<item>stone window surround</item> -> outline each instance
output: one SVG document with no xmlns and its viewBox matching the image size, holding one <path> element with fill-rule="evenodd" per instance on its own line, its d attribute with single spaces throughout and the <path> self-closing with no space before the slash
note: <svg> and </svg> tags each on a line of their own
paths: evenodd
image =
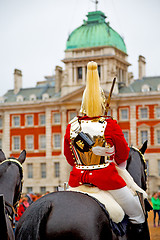
<svg viewBox="0 0 160 240">
<path fill-rule="evenodd" d="M 33 127 L 34 125 L 34 114 L 26 114 L 25 117 L 25 126 L 28 127 Z M 29 117 L 32 116 L 32 124 L 30 124 L 32 125 L 28 124 L 27 118 Z"/>
<path fill-rule="evenodd" d="M 46 148 L 46 135 L 44 134 L 40 134 L 39 137 L 39 149 L 41 150 L 45 150 Z M 42 147 L 43 141 L 42 139 L 41 141 L 42 137 L 45 137 L 45 147 Z"/>
<path fill-rule="evenodd" d="M 33 164 L 31 163 L 27 163 L 27 178 L 32 179 L 33 177 Z"/>
<path fill-rule="evenodd" d="M 58 112 L 53 112 L 53 116 L 52 114 L 53 118 L 53 122 L 52 120 L 54 126 L 55 125 L 61 125 L 61 113 L 57 111 Z M 58 116 L 59 114 L 59 118 L 60 117 L 58 121 L 57 121 L 55 117 L 57 115 Z"/>
<path fill-rule="evenodd" d="M 19 115 L 13 115 L 12 118 L 12 127 L 15 128 L 19 128 L 20 126 L 20 122 L 21 116 Z M 15 125 L 15 120 L 14 119 L 18 117 L 19 119 L 19 125 Z"/>
<path fill-rule="evenodd" d="M 33 151 L 34 149 L 34 135 L 26 135 L 25 138 L 25 145 L 26 151 Z M 28 139 L 28 137 L 32 137 L 32 148 L 29 148 L 27 147 L 28 143 L 27 137 Z"/>
<path fill-rule="evenodd" d="M 149 107 L 147 106 L 141 106 L 143 107 L 139 107 L 138 110 L 138 115 L 140 120 L 144 120 L 149 119 Z M 146 118 L 142 118 L 141 115 L 141 109 L 147 109 L 147 117 Z"/>
<path fill-rule="evenodd" d="M 40 175 L 42 179 L 43 177 L 43 179 L 47 177 L 47 167 L 45 162 L 41 162 L 43 163 L 40 163 Z"/>
<path fill-rule="evenodd" d="M 123 107 L 125 108 L 120 108 L 119 111 L 119 115 L 120 121 L 128 121 L 129 119 L 129 108 L 127 107 Z M 123 110 L 127 110 L 127 115 L 128 115 L 126 119 L 123 119 L 122 116 L 122 112 Z"/>
<path fill-rule="evenodd" d="M 38 117 L 39 117 L 39 126 L 45 126 L 46 125 L 46 117 L 45 113 L 40 113 Z M 41 116 L 44 116 L 44 120 L 45 122 L 43 124 L 41 121 Z"/>
<path fill-rule="evenodd" d="M 155 106 L 154 110 L 155 112 L 155 118 L 160 119 L 160 115 L 158 118 L 157 113 L 157 109 L 160 109 L 160 106 Z M 160 113 L 160 110 L 159 111 Z"/>
<path fill-rule="evenodd" d="M 160 143 L 158 143 L 158 138 L 157 133 L 158 129 L 160 132 L 160 123 L 154 126 L 154 144 L 156 145 L 160 145 Z"/>
<path fill-rule="evenodd" d="M 130 140 L 129 131 L 130 130 L 122 130 L 123 134 L 126 133 L 128 134 L 128 141 L 126 140 L 129 145 Z"/>
<path fill-rule="evenodd" d="M 148 139 L 148 147 L 150 144 L 150 126 L 146 125 L 147 124 L 143 124 L 139 126 L 138 129 L 138 145 L 140 146 L 144 143 L 141 143 L 141 132 L 143 131 L 147 131 Z"/>
<path fill-rule="evenodd" d="M 21 144 L 21 139 L 19 135 L 16 135 L 12 136 L 12 151 L 17 152 L 21 150 L 21 146 L 20 148 Z M 15 144 L 14 138 L 15 140 L 15 138 L 19 138 L 19 148 L 17 149 L 14 148 Z"/>
<path fill-rule="evenodd" d="M 61 150 L 61 133 L 53 133 L 53 139 L 52 137 L 53 141 L 53 149 L 56 150 Z M 55 138 L 56 134 L 58 136 L 59 134 L 60 137 L 59 142 L 59 146 L 58 147 L 54 146 L 56 145 L 55 142 L 56 139 Z"/>
</svg>

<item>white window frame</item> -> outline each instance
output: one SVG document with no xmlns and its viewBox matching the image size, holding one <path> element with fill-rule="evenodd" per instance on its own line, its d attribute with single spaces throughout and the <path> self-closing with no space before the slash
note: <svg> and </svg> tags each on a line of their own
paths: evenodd
<svg viewBox="0 0 160 240">
<path fill-rule="evenodd" d="M 23 102 L 24 98 L 22 95 L 18 95 L 16 99 L 17 102 Z"/>
<path fill-rule="evenodd" d="M 53 124 L 56 125 L 60 125 L 61 123 L 61 113 L 59 112 L 54 112 L 53 115 Z M 56 115 L 59 116 L 59 119 L 56 119 L 55 115 L 56 117 Z"/>
<path fill-rule="evenodd" d="M 127 108 L 121 108 L 119 109 L 120 113 L 119 111 L 120 115 L 120 121 L 128 121 L 129 119 L 129 109 Z M 123 118 L 123 116 L 122 111 L 126 111 L 127 115 L 126 118 Z"/>
<path fill-rule="evenodd" d="M 34 115 L 32 114 L 27 114 L 25 117 L 25 126 L 29 127 L 33 127 L 34 125 Z M 28 117 L 32 117 L 32 124 L 28 124 L 28 119 L 27 121 Z"/>
<path fill-rule="evenodd" d="M 155 109 L 155 117 L 156 119 L 160 119 L 160 106 L 156 106 Z"/>
<path fill-rule="evenodd" d="M 27 151 L 33 151 L 34 150 L 34 135 L 27 135 L 25 136 L 25 146 L 26 146 L 26 149 Z M 28 140 L 29 138 L 32 139 L 32 143 L 29 142 L 29 143 L 28 143 Z M 32 144 L 32 148 L 29 147 L 28 149 L 28 144 Z"/>
<path fill-rule="evenodd" d="M 46 124 L 46 115 L 44 114 L 39 114 L 39 125 L 41 126 L 45 126 Z M 44 122 L 42 122 L 41 116 L 42 118 L 44 115 Z"/>
<path fill-rule="evenodd" d="M 128 135 L 128 139 L 126 139 L 126 137 L 125 139 L 128 144 L 129 144 L 129 132 L 130 131 L 126 130 L 121 131 L 123 132 L 125 138 L 125 135 L 126 132 Z"/>
<path fill-rule="evenodd" d="M 150 92 L 150 86 L 146 84 L 145 84 L 143 85 L 142 86 L 141 91 L 144 92 Z"/>
<path fill-rule="evenodd" d="M 45 150 L 46 148 L 46 136 L 44 133 L 43 135 L 39 135 L 39 149 L 41 150 Z M 44 138 L 43 140 L 41 139 Z M 44 141 L 44 142 L 43 143 L 43 141 Z"/>
<path fill-rule="evenodd" d="M 31 94 L 29 97 L 30 102 L 31 101 L 35 101 L 36 99 L 36 95 L 35 94 Z"/>
<path fill-rule="evenodd" d="M 77 111 L 69 111 L 68 114 L 68 122 L 70 122 L 73 118 L 77 116 Z M 71 116 L 73 113 L 73 117 Z"/>
<path fill-rule="evenodd" d="M 149 108 L 147 107 L 140 107 L 139 110 L 139 119 L 144 120 L 148 119 L 149 113 Z M 147 116 L 145 117 L 142 116 L 142 112 L 140 112 L 144 109 L 147 109 Z"/>
<path fill-rule="evenodd" d="M 54 133 L 53 136 L 53 148 L 55 149 L 59 149 L 57 150 L 61 149 L 61 133 Z M 59 138 L 59 146 L 55 146 L 57 145 L 56 140 L 56 136 L 59 136 L 60 140 Z"/>
<path fill-rule="evenodd" d="M 40 164 L 40 172 L 41 170 L 40 174 L 42 179 L 46 178 L 47 176 L 47 169 L 46 162 L 45 164 L 44 162 Z"/>
<path fill-rule="evenodd" d="M 14 136 L 12 136 L 12 150 L 15 151 L 20 151 L 21 141 L 20 136 L 16 135 Z M 15 148 L 15 138 L 18 138 L 19 140 L 19 147 L 17 148 Z"/>
<path fill-rule="evenodd" d="M 27 163 L 27 178 L 29 179 L 33 179 L 33 164 L 31 163 Z"/>
<path fill-rule="evenodd" d="M 21 127 L 20 126 L 20 115 L 13 115 L 12 118 L 12 127 L 17 128 Z M 15 125 L 15 118 L 19 118 L 19 125 Z"/>
<path fill-rule="evenodd" d="M 55 178 L 59 178 L 60 176 L 60 163 L 58 162 L 54 162 L 54 176 Z"/>
<path fill-rule="evenodd" d="M 138 129 L 138 143 L 140 146 L 144 143 L 141 143 L 141 132 L 143 131 L 147 131 L 148 139 L 148 143 L 147 143 L 149 147 L 150 143 L 150 126 L 146 125 L 147 124 L 143 124 L 139 126 Z"/>
</svg>

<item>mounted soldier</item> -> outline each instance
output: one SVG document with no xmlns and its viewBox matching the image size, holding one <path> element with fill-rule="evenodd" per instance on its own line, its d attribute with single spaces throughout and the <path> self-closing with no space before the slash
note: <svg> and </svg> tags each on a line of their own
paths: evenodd
<svg viewBox="0 0 160 240">
<path fill-rule="evenodd" d="M 150 239 L 148 234 L 146 238 L 145 230 L 145 215 L 138 197 L 133 194 L 127 186 L 126 182 L 117 169 L 125 169 L 130 150 L 121 129 L 115 120 L 111 117 L 106 115 L 106 102 L 105 95 L 100 86 L 96 62 L 89 62 L 87 66 L 87 77 L 86 88 L 83 95 L 81 110 L 82 116 L 78 116 L 71 120 L 67 127 L 64 142 L 64 154 L 69 164 L 73 167 L 70 174 L 69 183 L 71 189 L 76 188 L 82 185 L 88 185 L 91 187 L 98 187 L 99 189 L 109 193 L 121 207 L 129 218 L 131 229 L 133 239 Z M 146 197 L 145 193 L 142 191 L 145 197 Z"/>
</svg>

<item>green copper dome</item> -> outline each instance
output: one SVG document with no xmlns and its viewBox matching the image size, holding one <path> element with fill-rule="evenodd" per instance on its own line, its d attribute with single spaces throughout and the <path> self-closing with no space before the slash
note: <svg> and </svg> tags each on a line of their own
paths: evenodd
<svg viewBox="0 0 160 240">
<path fill-rule="evenodd" d="M 93 12 L 89 12 L 87 16 L 89 20 L 85 21 L 85 19 L 83 24 L 84 25 L 82 25 L 76 29 L 70 34 L 68 39 L 67 41 L 66 48 L 67 50 L 79 48 L 95 47 L 100 46 L 112 46 L 117 48 L 126 53 L 126 47 L 124 42 L 121 36 L 109 26 L 109 23 L 106 23 L 105 20 L 106 17 L 103 12 L 99 11 L 95 11 Z"/>
</svg>

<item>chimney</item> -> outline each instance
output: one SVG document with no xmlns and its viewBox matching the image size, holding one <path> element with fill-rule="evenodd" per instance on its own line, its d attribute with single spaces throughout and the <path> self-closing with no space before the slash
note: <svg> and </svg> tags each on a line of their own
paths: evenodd
<svg viewBox="0 0 160 240">
<path fill-rule="evenodd" d="M 56 66 L 55 71 L 55 93 L 58 93 L 61 89 L 62 75 L 62 67 L 58 66 Z"/>
<path fill-rule="evenodd" d="M 21 70 L 15 69 L 14 72 L 14 94 L 17 94 L 20 90 L 22 87 L 22 74 Z"/>
<path fill-rule="evenodd" d="M 139 72 L 139 80 L 141 80 L 144 76 L 145 78 L 146 73 L 145 64 L 146 64 L 145 57 L 144 57 L 140 55 L 139 58 L 138 62 Z"/>
</svg>

